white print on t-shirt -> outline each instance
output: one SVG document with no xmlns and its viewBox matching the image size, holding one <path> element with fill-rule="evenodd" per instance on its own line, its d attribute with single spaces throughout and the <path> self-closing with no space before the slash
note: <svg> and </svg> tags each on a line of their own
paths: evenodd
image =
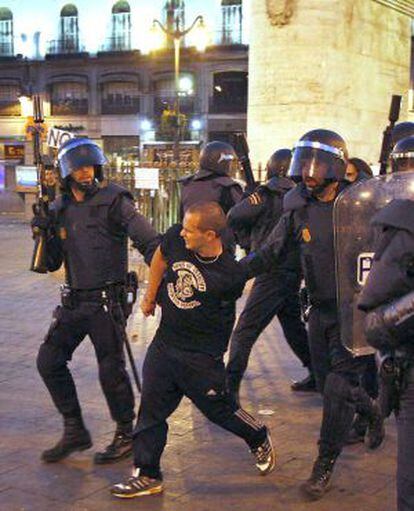
<svg viewBox="0 0 414 511">
<path fill-rule="evenodd" d="M 201 305 L 201 303 L 197 300 L 186 301 L 193 297 L 195 290 L 202 292 L 206 292 L 206 284 L 204 278 L 195 265 L 187 261 L 174 262 L 171 269 L 178 275 L 175 284 L 171 282 L 167 284 L 168 295 L 171 301 L 180 309 L 192 309 Z"/>
</svg>

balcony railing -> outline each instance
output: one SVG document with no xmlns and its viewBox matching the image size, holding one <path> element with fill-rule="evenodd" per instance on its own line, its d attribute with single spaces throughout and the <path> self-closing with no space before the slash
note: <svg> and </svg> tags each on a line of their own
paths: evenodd
<svg viewBox="0 0 414 511">
<path fill-rule="evenodd" d="M 3 41 L 1 42 L 0 43 L 0 57 L 10 57 L 14 55 L 13 41 Z"/>
<path fill-rule="evenodd" d="M 140 111 L 140 97 L 122 96 L 118 98 L 116 94 L 113 98 L 109 97 L 103 98 L 101 102 L 101 110 L 102 114 L 106 115 L 117 114 L 138 114 Z"/>
<path fill-rule="evenodd" d="M 85 51 L 85 47 L 80 43 L 79 39 L 75 38 L 68 38 L 66 39 L 52 40 L 48 42 L 47 54 L 51 55 L 68 54 L 77 54 Z"/>
<path fill-rule="evenodd" d="M 209 97 L 209 113 L 247 113 L 247 96 L 237 97 L 215 97 Z"/>
<path fill-rule="evenodd" d="M 74 99 L 52 99 L 51 106 L 51 111 L 52 115 L 88 115 L 88 98 L 82 98 Z"/>
<path fill-rule="evenodd" d="M 160 116 L 164 110 L 170 109 L 174 109 L 175 101 L 175 96 L 163 96 L 154 98 L 154 113 L 156 116 Z M 180 111 L 182 114 L 189 115 L 194 114 L 196 106 L 195 98 L 192 96 L 181 96 L 179 102 L 180 107 Z"/>
<path fill-rule="evenodd" d="M 213 45 L 222 46 L 233 46 L 237 47 L 238 46 L 243 45 L 243 35 L 241 30 L 228 29 L 224 28 L 221 30 L 213 31 L 211 34 L 211 40 Z"/>
<path fill-rule="evenodd" d="M 104 44 L 102 44 L 99 51 L 102 52 L 123 52 L 132 50 L 131 43 L 131 38 L 129 34 L 124 36 L 116 37 L 112 37 L 105 40 Z"/>
</svg>

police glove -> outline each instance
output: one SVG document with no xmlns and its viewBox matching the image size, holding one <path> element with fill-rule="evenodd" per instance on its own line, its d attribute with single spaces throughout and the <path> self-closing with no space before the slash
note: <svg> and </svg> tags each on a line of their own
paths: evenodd
<svg viewBox="0 0 414 511">
<path fill-rule="evenodd" d="M 44 232 L 48 230 L 51 226 L 51 221 L 50 217 L 46 216 L 35 215 L 32 219 L 31 222 L 31 226 L 33 233 L 37 233 L 40 231 Z"/>
</svg>

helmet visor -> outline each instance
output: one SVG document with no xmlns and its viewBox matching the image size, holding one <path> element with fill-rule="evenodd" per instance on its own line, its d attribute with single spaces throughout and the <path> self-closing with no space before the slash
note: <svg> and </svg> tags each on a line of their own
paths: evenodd
<svg viewBox="0 0 414 511">
<path fill-rule="evenodd" d="M 345 171 L 345 157 L 342 150 L 334 147 L 311 141 L 301 141 L 295 146 L 291 163 L 287 175 L 297 182 L 310 178 L 314 179 L 319 185 L 326 180 L 338 181 L 343 179 Z"/>
<path fill-rule="evenodd" d="M 391 164 L 393 172 L 397 172 L 414 171 L 414 152 L 406 152 L 404 153 L 395 153 L 391 155 Z"/>
</svg>

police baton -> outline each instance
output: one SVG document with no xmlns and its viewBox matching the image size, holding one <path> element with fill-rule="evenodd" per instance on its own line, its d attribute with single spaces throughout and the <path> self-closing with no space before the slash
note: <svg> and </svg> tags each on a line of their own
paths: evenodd
<svg viewBox="0 0 414 511">
<path fill-rule="evenodd" d="M 110 316 L 117 336 L 124 346 L 125 346 L 130 364 L 137 389 L 139 394 L 141 394 L 142 388 L 140 378 L 135 363 L 130 343 L 126 331 L 127 321 L 121 305 L 114 296 L 114 292 L 113 285 L 108 284 L 107 287 L 108 291 L 103 291 L 103 296 L 106 302 L 104 307 Z"/>
</svg>

